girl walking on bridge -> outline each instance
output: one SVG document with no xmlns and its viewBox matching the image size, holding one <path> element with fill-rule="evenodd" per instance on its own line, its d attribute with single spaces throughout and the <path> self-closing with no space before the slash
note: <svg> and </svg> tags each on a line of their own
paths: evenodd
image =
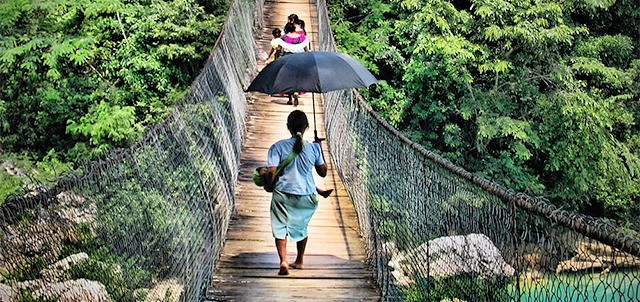
<svg viewBox="0 0 640 302">
<path fill-rule="evenodd" d="M 296 153 L 295 157 L 284 169 L 282 174 L 275 183 L 271 203 L 271 225 L 276 247 L 280 260 L 279 275 L 289 275 L 289 267 L 302 270 L 307 238 L 307 226 L 318 206 L 318 201 L 312 173 L 314 167 L 319 176 L 325 177 L 327 173 L 327 165 L 324 160 L 319 142 L 308 143 L 301 138 L 309 126 L 306 114 L 298 109 L 289 114 L 287 121 L 287 128 L 291 134 L 291 138 L 281 140 L 272 145 L 268 152 L 268 161 L 269 171 L 275 174 L 278 165 L 292 152 Z M 297 243 L 297 258 L 290 266 L 286 258 L 286 246 L 288 237 Z"/>
</svg>

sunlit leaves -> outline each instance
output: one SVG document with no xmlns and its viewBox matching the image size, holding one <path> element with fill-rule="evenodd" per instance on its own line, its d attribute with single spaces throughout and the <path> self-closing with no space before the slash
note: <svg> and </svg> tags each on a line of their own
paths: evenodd
<svg viewBox="0 0 640 302">
<path fill-rule="evenodd" d="M 550 0 L 519 1 L 503 0 L 473 0 L 469 2 L 434 0 L 398 0 L 392 2 L 396 19 L 378 23 L 366 23 L 347 30 L 361 32 L 393 32 L 389 39 L 380 39 L 378 49 L 396 48 L 407 63 L 393 74 L 385 74 L 385 79 L 408 94 L 402 108 L 387 106 L 390 93 L 382 90 L 378 99 L 368 98 L 383 115 L 394 119 L 394 123 L 410 137 L 461 165 L 514 189 L 543 194 L 564 205 L 580 209 L 594 204 L 615 217 L 625 217 L 631 209 L 638 209 L 637 201 L 640 196 L 640 127 L 640 61 L 638 57 L 640 46 L 639 3 L 632 0 L 572 0 L 561 2 Z M 340 38 L 347 52 L 361 52 L 370 48 Z M 366 12 L 369 6 L 362 4 L 350 12 Z"/>
<path fill-rule="evenodd" d="M 136 123 L 135 108 L 131 106 L 112 106 L 105 102 L 101 102 L 97 105 L 92 107 L 87 115 L 81 117 L 79 121 L 69 120 L 67 128 L 71 133 L 84 135 L 89 138 L 89 142 L 96 147 L 102 147 L 111 145 L 114 143 L 121 143 L 140 133 L 142 129 L 141 125 Z"/>
<path fill-rule="evenodd" d="M 515 120 L 509 117 L 501 116 L 495 118 L 480 116 L 478 119 L 478 123 L 479 127 L 477 137 L 479 144 L 484 145 L 482 142 L 487 141 L 501 137 L 509 137 L 517 141 L 537 147 L 539 146 L 541 142 L 537 135 L 533 130 L 529 122 Z M 531 154 L 527 150 L 526 154 L 519 154 L 517 157 L 529 158 Z"/>
<path fill-rule="evenodd" d="M 374 89 L 380 97 L 375 98 L 371 98 L 371 106 L 382 115 L 384 119 L 396 127 L 401 121 L 404 115 L 409 102 L 402 90 L 395 89 L 389 85 L 385 80 L 379 82 L 371 89 Z"/>
<path fill-rule="evenodd" d="M 214 44 L 226 12 L 227 1 L 161 0 L 157 1 L 85 0 L 12 1 L 0 3 L 0 100 L 6 101 L 6 113 L 0 116 L 0 145 L 6 148 L 26 149 L 35 153 L 42 152 L 54 147 L 61 152 L 71 149 L 69 156 L 82 157 L 87 153 L 98 154 L 111 144 L 120 145 L 137 137 L 137 127 L 149 125 L 161 119 L 171 106 L 182 98 Z M 117 128 L 112 133 L 106 130 L 116 121 L 131 126 L 135 131 L 128 132 Z M 108 104 L 90 109 L 91 104 Z M 212 16 L 211 11 L 219 12 L 221 16 Z M 68 120 L 73 121 L 69 129 L 66 124 Z M 35 127 L 27 126 L 37 122 Z"/>
<path fill-rule="evenodd" d="M 558 44 L 573 44 L 577 36 L 587 34 L 588 30 L 584 27 L 565 24 L 565 14 L 561 5 L 554 2 L 509 2 L 500 6 L 492 1 L 474 1 L 474 5 L 477 9 L 472 12 L 479 17 L 483 25 L 483 37 L 489 41 L 503 41 L 514 47 L 518 46 L 536 49 L 543 51 L 553 50 L 554 46 Z"/>
<path fill-rule="evenodd" d="M 640 166 L 640 161 L 637 154 L 633 154 L 629 148 L 620 139 L 613 136 L 611 131 L 617 125 L 628 122 L 624 116 L 619 116 L 620 109 L 612 99 L 601 99 L 579 92 L 564 92 L 558 95 L 557 101 L 561 107 L 561 117 L 552 120 L 542 128 L 546 135 L 552 136 L 556 144 L 545 146 L 549 151 L 549 164 L 547 168 L 552 171 L 560 171 L 565 176 L 557 180 L 566 187 L 554 189 L 554 194 L 572 201 L 572 206 L 581 207 L 581 202 L 589 198 L 598 198 L 606 207 L 623 205 L 627 210 L 633 206 L 633 200 L 640 192 L 640 184 L 637 180 L 639 176 Z"/>
<path fill-rule="evenodd" d="M 577 78 L 582 78 L 589 81 L 591 87 L 607 87 L 615 91 L 619 91 L 625 87 L 628 87 L 631 83 L 630 79 L 624 71 L 611 67 L 606 66 L 598 60 L 582 57 L 578 57 L 573 60 L 574 62 L 571 66 Z"/>
<path fill-rule="evenodd" d="M 468 12 L 462 11 L 458 11 L 453 4 L 447 1 L 435 0 L 399 0 L 399 5 L 405 8 L 412 13 L 407 15 L 407 20 L 411 26 L 416 27 L 417 31 L 410 30 L 401 27 L 398 29 L 408 33 L 414 32 L 417 34 L 428 32 L 434 34 L 448 35 L 467 31 L 471 17 Z"/>
<path fill-rule="evenodd" d="M 171 60 L 184 57 L 196 57 L 198 54 L 194 46 L 183 46 L 176 44 L 169 44 L 167 45 L 159 45 L 158 50 L 159 54 Z"/>
<path fill-rule="evenodd" d="M 597 14 L 603 10 L 609 9 L 612 6 L 618 1 L 615 0 L 567 0 L 565 7 L 572 12 L 576 12 L 592 14 Z"/>
<path fill-rule="evenodd" d="M 630 37 L 621 35 L 606 35 L 602 36 L 589 38 L 576 45 L 575 55 L 592 58 L 597 60 L 608 66 L 622 68 L 626 68 L 630 62 L 634 59 L 634 47 L 633 42 Z"/>
<path fill-rule="evenodd" d="M 11 1 L 3 1 L 0 5 L 0 34 L 8 35 L 8 29 L 15 24 L 22 14 L 23 10 L 29 10 L 31 6 L 31 1 L 27 0 L 13 0 Z"/>
<path fill-rule="evenodd" d="M 510 62 L 502 60 L 496 60 L 493 62 L 486 62 L 478 66 L 478 70 L 480 73 L 484 73 L 491 72 L 499 74 L 500 73 L 504 73 L 508 71 L 510 64 L 511 66 Z"/>
<path fill-rule="evenodd" d="M 475 14 L 479 16 L 481 20 L 487 23 L 497 24 L 501 24 L 504 20 L 508 20 L 509 15 L 515 10 L 515 6 L 513 5 L 511 1 L 497 0 L 476 0 L 472 2 L 472 10 Z"/>
</svg>

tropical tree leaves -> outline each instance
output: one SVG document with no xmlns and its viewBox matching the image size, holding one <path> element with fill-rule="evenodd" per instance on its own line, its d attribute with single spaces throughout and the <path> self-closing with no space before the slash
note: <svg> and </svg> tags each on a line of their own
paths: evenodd
<svg viewBox="0 0 640 302">
<path fill-rule="evenodd" d="M 586 0 L 564 1 L 505 1 L 483 0 L 459 1 L 425 0 L 397 0 L 391 2 L 384 23 L 369 21 L 367 12 L 381 5 L 360 3 L 342 11 L 345 15 L 333 20 L 337 28 L 350 28 L 352 32 L 335 34 L 347 52 L 367 53 L 371 46 L 361 47 L 347 39 L 356 32 L 365 37 L 370 33 L 390 33 L 389 39 L 380 39 L 376 48 L 398 53 L 408 63 L 399 68 L 373 70 L 393 87 L 373 88 L 368 98 L 382 115 L 392 119 L 408 136 L 466 168 L 519 191 L 548 196 L 562 205 L 596 214 L 629 219 L 631 211 L 639 209 L 640 191 L 640 125 L 639 44 L 638 3 L 631 1 Z M 406 95 L 401 107 L 389 105 L 391 96 L 401 99 L 398 94 Z M 350 16 L 360 16 L 358 22 L 350 22 Z M 335 3 L 332 10 L 345 6 Z M 373 62 L 379 67 L 386 63 Z"/>
<path fill-rule="evenodd" d="M 201 68 L 221 28 L 227 5 L 225 0 L 203 3 L 191 0 L 126 1 L 114 0 L 62 0 L 40 1 L 13 0 L 0 2 L 0 147 L 18 152 L 23 150 L 42 155 L 52 148 L 63 151 L 74 149 L 69 155 L 71 160 L 94 155 L 137 138 L 143 127 L 159 120 L 181 98 Z"/>
<path fill-rule="evenodd" d="M 141 132 L 143 126 L 136 122 L 135 108 L 132 106 L 112 106 L 108 103 L 103 101 L 96 105 L 90 108 L 89 113 L 85 115 L 77 122 L 70 120 L 67 129 L 73 134 L 80 134 L 90 138 L 89 142 L 92 146 L 95 153 L 99 154 L 114 145 L 126 142 L 132 137 L 134 137 Z"/>
</svg>

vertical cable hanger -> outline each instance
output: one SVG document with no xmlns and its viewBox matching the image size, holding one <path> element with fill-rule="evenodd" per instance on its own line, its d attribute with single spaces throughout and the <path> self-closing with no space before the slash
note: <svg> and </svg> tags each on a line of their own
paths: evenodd
<svg viewBox="0 0 640 302">
<path fill-rule="evenodd" d="M 312 102 L 314 130 L 314 141 L 321 141 L 326 139 L 324 138 L 319 138 L 317 134 L 317 123 L 315 109 L 315 93 L 312 92 Z M 312 29 L 309 31 L 314 39 L 317 37 L 313 35 L 313 29 L 314 27 L 312 26 L 313 12 L 312 0 L 308 0 L 309 12 L 309 20 L 308 18 L 309 25 L 306 27 Z M 309 51 L 314 51 L 313 46 L 314 44 L 310 43 L 314 40 L 312 39 L 311 38 L 309 45 Z M 318 29 L 316 29 L 316 32 L 318 32 Z"/>
</svg>

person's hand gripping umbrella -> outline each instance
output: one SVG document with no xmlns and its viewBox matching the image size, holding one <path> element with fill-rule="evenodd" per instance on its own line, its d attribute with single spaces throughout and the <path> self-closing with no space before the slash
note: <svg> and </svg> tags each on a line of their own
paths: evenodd
<svg viewBox="0 0 640 302">
<path fill-rule="evenodd" d="M 270 94 L 276 94 L 281 93 L 286 94 L 303 91 L 312 93 L 312 100 L 314 123 L 314 137 L 317 142 L 321 140 L 317 135 L 314 93 L 322 93 L 353 88 L 362 88 L 377 83 L 377 79 L 359 62 L 349 55 L 337 52 L 317 51 L 288 54 L 279 58 L 263 68 L 245 91 L 255 91 Z"/>
</svg>

